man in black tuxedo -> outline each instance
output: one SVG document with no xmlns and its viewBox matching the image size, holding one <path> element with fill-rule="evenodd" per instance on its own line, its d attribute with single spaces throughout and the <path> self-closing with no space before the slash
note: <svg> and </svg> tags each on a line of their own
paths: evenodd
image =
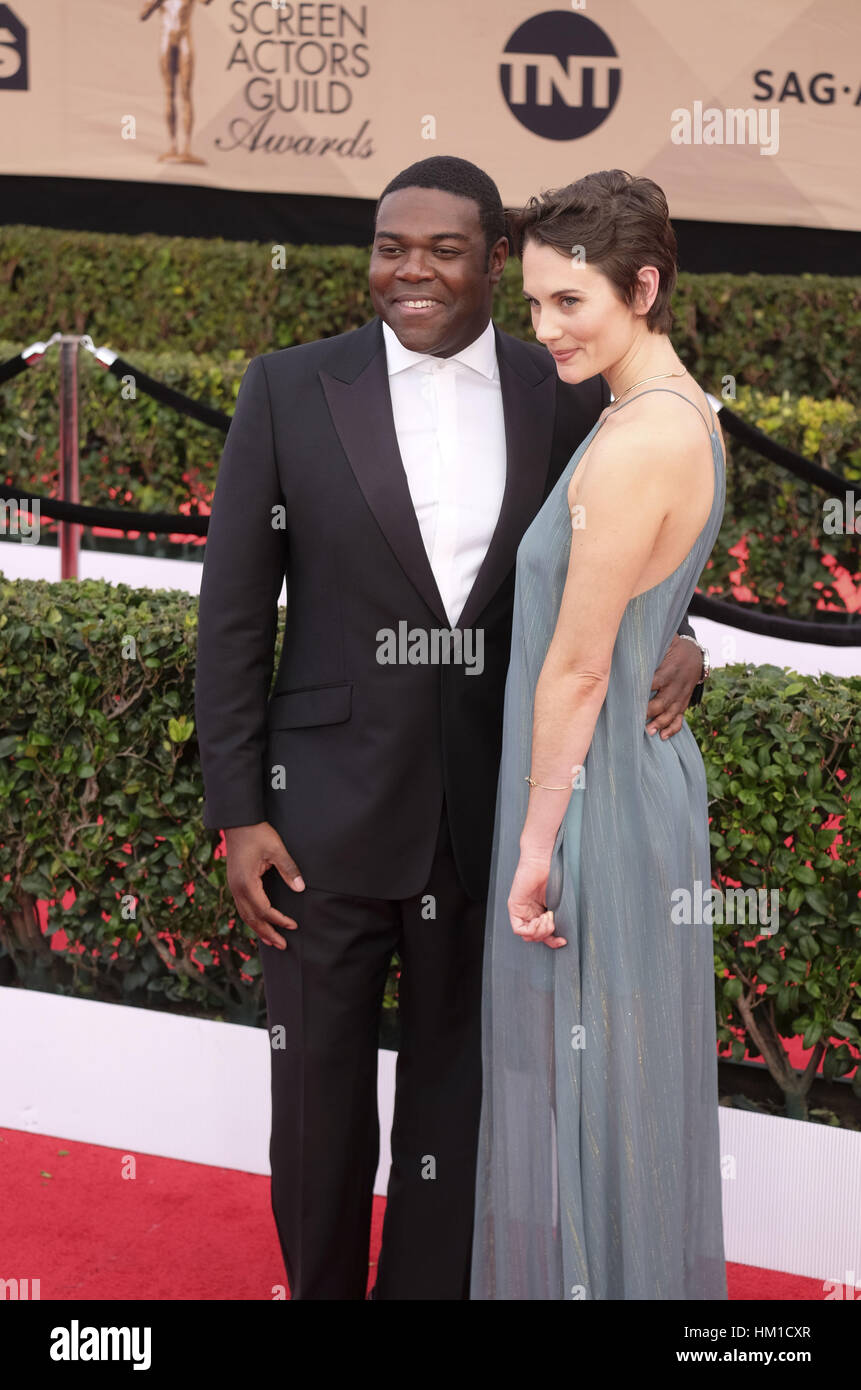
<svg viewBox="0 0 861 1390">
<path fill-rule="evenodd" d="M 515 555 L 520 539 L 569 459 L 611 398 L 602 378 L 563 384 L 547 351 L 497 330 L 491 319 L 493 293 L 508 254 L 502 205 L 494 181 L 468 161 L 437 156 L 410 167 L 390 183 L 377 206 L 369 285 L 376 317 L 356 331 L 253 358 L 245 374 L 221 463 L 207 543 L 199 611 L 196 716 L 206 794 L 204 824 L 226 832 L 229 883 L 241 918 L 260 936 L 272 1051 L 272 1203 L 293 1299 L 361 1299 L 365 1296 L 373 1183 L 378 1160 L 376 1057 L 381 1000 L 392 952 L 399 952 L 401 1022 L 387 1207 L 374 1298 L 465 1299 L 468 1295 L 481 1078 L 480 1031 L 482 945 L 512 612 Z M 664 737 L 677 730 L 704 665 L 695 642 L 675 640 L 652 682 L 657 693 L 643 715 Z M 271 697 L 278 594 L 286 574 L 288 608 L 283 652 Z"/>
</svg>

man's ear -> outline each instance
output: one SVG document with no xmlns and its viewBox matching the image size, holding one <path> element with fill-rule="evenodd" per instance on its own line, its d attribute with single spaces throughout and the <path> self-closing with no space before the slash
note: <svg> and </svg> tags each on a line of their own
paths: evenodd
<svg viewBox="0 0 861 1390">
<path fill-rule="evenodd" d="M 509 253 L 509 246 L 507 237 L 502 235 L 491 248 L 488 257 L 489 278 L 492 284 L 497 284 L 501 278 Z"/>
</svg>

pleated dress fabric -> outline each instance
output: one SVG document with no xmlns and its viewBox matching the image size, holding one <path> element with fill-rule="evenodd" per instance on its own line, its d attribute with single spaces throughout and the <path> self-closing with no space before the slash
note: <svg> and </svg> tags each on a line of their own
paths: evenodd
<svg viewBox="0 0 861 1390">
<path fill-rule="evenodd" d="M 620 623 L 606 696 L 585 762 L 581 786 L 575 787 L 554 847 L 546 899 L 566 947 L 526 943 L 513 933 L 507 908 L 527 807 L 535 688 L 558 617 L 569 562 L 571 523 L 566 493 L 572 474 L 603 421 L 599 421 L 573 456 L 518 548 L 511 661 L 507 681 L 484 961 L 482 1040 L 484 1085 L 478 1155 L 471 1299 L 700 1300 L 727 1297 L 722 1224 L 712 926 L 672 921 L 673 891 L 711 881 L 706 777 L 700 750 L 687 723 L 667 741 L 646 732 L 645 713 L 654 674 L 680 624 L 722 524 L 726 471 L 713 415 L 710 431 L 716 484 L 709 518 L 689 553 L 670 576 L 629 602 Z"/>
</svg>

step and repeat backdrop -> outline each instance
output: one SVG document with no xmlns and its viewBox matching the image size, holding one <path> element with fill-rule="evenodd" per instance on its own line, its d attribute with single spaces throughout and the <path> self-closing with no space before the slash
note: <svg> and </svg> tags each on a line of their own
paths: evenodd
<svg viewBox="0 0 861 1390">
<path fill-rule="evenodd" d="M 660 182 L 676 218 L 861 230 L 861 0 L 584 0 L 554 7 L 539 0 L 210 0 L 16 0 L 0 4 L 0 173 L 203 184 L 227 188 L 373 198 L 396 171 L 429 154 L 460 154 L 489 170 L 509 205 L 595 169 L 619 166 Z"/>
</svg>

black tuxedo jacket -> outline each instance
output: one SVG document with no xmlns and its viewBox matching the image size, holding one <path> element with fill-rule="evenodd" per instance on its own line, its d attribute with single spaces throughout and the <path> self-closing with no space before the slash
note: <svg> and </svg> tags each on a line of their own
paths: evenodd
<svg viewBox="0 0 861 1390">
<path fill-rule="evenodd" d="M 200 599 L 195 706 L 205 791 L 204 824 L 213 829 L 271 821 L 311 887 L 344 894 L 397 900 L 423 892 L 435 847 L 444 797 L 458 871 L 469 895 L 481 899 L 487 888 L 512 614 L 515 556 L 520 539 L 573 453 L 611 398 L 602 377 L 574 386 L 561 382 L 548 351 L 495 329 L 507 448 L 507 476 L 499 522 L 457 627 L 483 632 L 483 671 L 470 675 L 466 664 L 382 664 L 378 658 L 383 631 L 448 629 L 448 622 L 426 553 L 397 445 L 381 321 L 377 317 L 360 329 L 332 338 L 256 356 L 245 373 L 222 457 L 208 533 Z M 271 697 L 278 596 L 286 574 L 287 612 L 283 652 Z"/>
</svg>

